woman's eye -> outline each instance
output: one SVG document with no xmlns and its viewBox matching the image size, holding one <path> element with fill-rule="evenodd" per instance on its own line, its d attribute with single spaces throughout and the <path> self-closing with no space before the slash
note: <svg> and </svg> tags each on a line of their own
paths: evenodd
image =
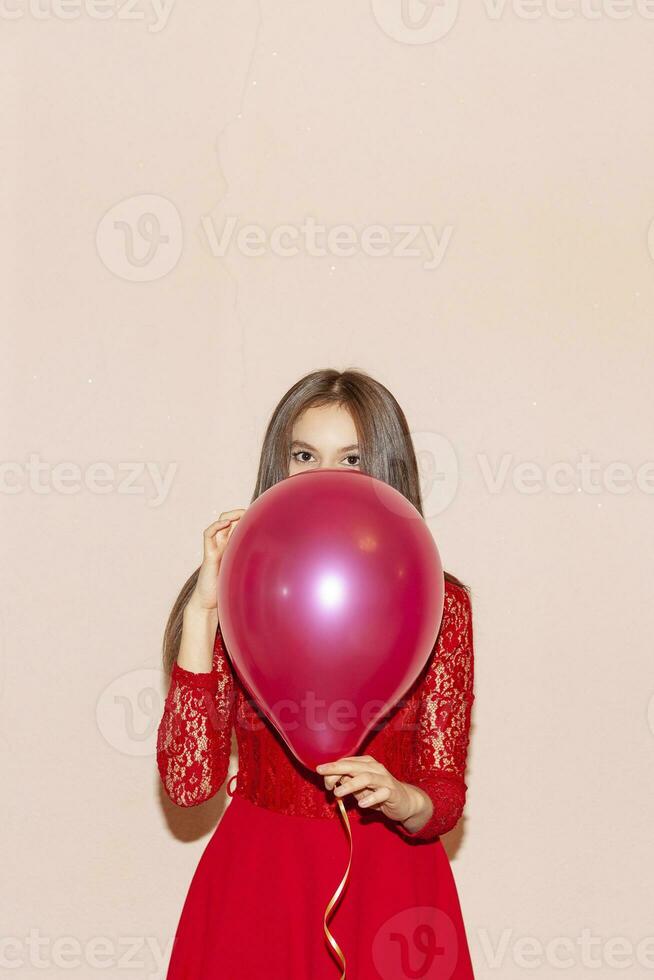
<svg viewBox="0 0 654 980">
<path fill-rule="evenodd" d="M 299 463 L 309 463 L 313 458 L 312 453 L 306 450 L 298 450 L 291 453 L 292 458 Z M 360 455 L 356 454 L 350 454 L 344 458 L 344 459 L 348 466 L 352 467 L 360 464 Z"/>
</svg>

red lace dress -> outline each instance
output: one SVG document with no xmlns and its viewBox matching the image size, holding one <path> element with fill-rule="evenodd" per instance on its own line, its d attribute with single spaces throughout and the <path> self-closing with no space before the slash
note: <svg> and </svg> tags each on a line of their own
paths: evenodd
<svg viewBox="0 0 654 980">
<path fill-rule="evenodd" d="M 239 682 L 217 631 L 211 673 L 191 673 L 175 663 L 158 733 L 157 754 L 159 772 L 169 798 L 185 808 L 203 803 L 220 789 L 228 772 L 232 728 L 236 729 L 239 765 L 228 806 L 207 844 L 188 889 L 171 952 L 166 980 L 338 980 L 343 970 L 323 931 L 323 915 L 347 868 L 351 846 L 335 797 L 325 789 L 323 777 L 300 764 Z M 380 812 L 362 809 L 351 793 L 342 798 L 351 826 L 353 853 L 348 881 L 327 923 L 346 960 L 346 980 L 471 980 L 473 973 L 460 904 L 450 864 L 440 838 L 460 821 L 466 797 L 465 774 L 473 693 L 473 638 L 470 600 L 465 589 L 446 581 L 444 614 L 437 642 L 421 675 L 395 708 L 371 731 L 357 753 L 374 757 L 399 779 L 420 787 L 430 796 L 434 812 L 420 831 L 413 833 Z"/>
</svg>

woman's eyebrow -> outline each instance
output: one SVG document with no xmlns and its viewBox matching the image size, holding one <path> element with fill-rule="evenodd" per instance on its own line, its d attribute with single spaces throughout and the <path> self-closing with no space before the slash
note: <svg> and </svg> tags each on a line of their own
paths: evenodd
<svg viewBox="0 0 654 980">
<path fill-rule="evenodd" d="M 316 448 L 307 442 L 300 440 L 294 440 L 291 444 L 291 448 L 301 446 L 306 448 L 313 452 L 319 452 Z M 353 444 L 342 448 L 337 451 L 341 453 L 349 452 L 353 450 L 358 450 L 358 444 Z"/>
</svg>

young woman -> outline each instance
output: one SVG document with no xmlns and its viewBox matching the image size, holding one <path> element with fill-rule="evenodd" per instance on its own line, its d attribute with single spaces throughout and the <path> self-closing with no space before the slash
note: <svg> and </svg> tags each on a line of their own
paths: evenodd
<svg viewBox="0 0 654 980">
<path fill-rule="evenodd" d="M 231 799 L 202 855 L 185 900 L 172 949 L 166 980 L 338 980 L 342 968 L 324 933 L 323 915 L 345 872 L 351 848 L 335 796 L 343 801 L 350 822 L 353 850 L 348 882 L 327 924 L 344 957 L 349 980 L 398 980 L 413 977 L 441 980 L 472 980 L 473 972 L 456 884 L 440 836 L 455 827 L 463 812 L 467 787 L 464 781 L 473 697 L 473 643 L 471 606 L 467 587 L 446 571 L 444 614 L 438 638 L 422 674 L 394 709 L 371 730 L 358 756 L 334 760 L 312 772 L 301 765 L 240 683 L 225 652 L 216 605 L 216 576 L 229 537 L 244 509 L 227 511 L 204 531 L 204 562 L 185 584 L 171 612 L 164 639 L 164 665 L 172 677 L 158 733 L 157 761 L 166 794 L 181 807 L 201 805 L 221 788 L 229 767 L 232 729 L 236 730 L 239 770 L 226 787 Z M 423 513 L 416 460 L 405 416 L 391 392 L 362 371 L 318 370 L 293 384 L 274 410 L 265 435 L 253 500 L 276 482 L 302 470 L 320 467 L 357 468 L 391 484 Z"/>
</svg>

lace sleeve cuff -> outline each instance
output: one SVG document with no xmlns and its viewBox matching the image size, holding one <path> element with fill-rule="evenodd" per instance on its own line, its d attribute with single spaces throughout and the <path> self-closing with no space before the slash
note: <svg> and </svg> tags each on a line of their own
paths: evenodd
<svg viewBox="0 0 654 980">
<path fill-rule="evenodd" d="M 197 690 L 206 690 L 215 695 L 218 687 L 218 677 L 216 671 L 202 672 L 193 672 L 182 667 L 175 661 L 172 668 L 171 675 L 171 681 L 188 686 Z"/>
<path fill-rule="evenodd" d="M 414 783 L 428 795 L 432 801 L 433 813 L 420 830 L 413 832 L 409 831 L 400 821 L 396 825 L 400 833 L 408 839 L 427 840 L 434 840 L 455 827 L 462 815 L 465 802 L 467 787 L 465 783 L 456 777 L 446 776 L 435 776 L 428 780 L 415 781 Z"/>
</svg>

